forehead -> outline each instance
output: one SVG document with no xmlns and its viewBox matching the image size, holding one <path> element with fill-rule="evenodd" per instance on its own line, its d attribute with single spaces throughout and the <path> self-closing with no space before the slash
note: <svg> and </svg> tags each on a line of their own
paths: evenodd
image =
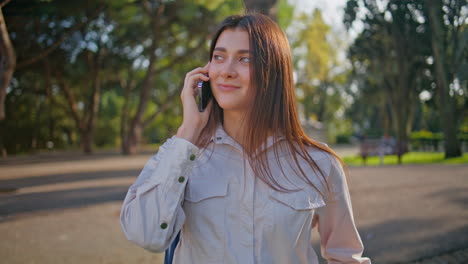
<svg viewBox="0 0 468 264">
<path fill-rule="evenodd" d="M 245 30 L 237 28 L 235 29 L 227 29 L 222 32 L 217 41 L 215 47 L 222 47 L 228 50 L 249 49 L 249 38 L 248 34 Z"/>
</svg>

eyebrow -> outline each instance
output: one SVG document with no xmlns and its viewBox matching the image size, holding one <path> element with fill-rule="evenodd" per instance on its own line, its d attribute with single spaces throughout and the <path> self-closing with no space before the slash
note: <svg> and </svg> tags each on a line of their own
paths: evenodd
<svg viewBox="0 0 468 264">
<path fill-rule="evenodd" d="M 213 49 L 215 50 L 213 51 L 216 51 L 227 52 L 226 48 L 222 47 L 217 47 Z M 249 53 L 247 54 L 251 53 L 250 50 L 240 49 L 242 50 L 238 50 L 237 53 L 241 54 L 245 53 Z"/>
</svg>

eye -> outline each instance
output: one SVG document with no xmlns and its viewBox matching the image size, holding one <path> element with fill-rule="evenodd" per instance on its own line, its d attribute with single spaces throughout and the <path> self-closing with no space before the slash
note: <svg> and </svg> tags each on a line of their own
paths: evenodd
<svg viewBox="0 0 468 264">
<path fill-rule="evenodd" d="M 213 54 L 213 58 L 216 60 L 218 60 L 218 61 L 223 59 L 224 58 L 220 55 L 215 54 L 214 56 Z"/>
<path fill-rule="evenodd" d="M 248 57 L 241 57 L 240 61 L 245 63 L 249 63 L 250 62 L 250 58 Z"/>
</svg>

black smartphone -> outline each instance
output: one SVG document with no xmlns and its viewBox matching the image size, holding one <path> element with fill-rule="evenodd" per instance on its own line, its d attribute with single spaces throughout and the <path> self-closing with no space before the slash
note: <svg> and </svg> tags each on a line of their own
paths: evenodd
<svg viewBox="0 0 468 264">
<path fill-rule="evenodd" d="M 212 92 L 209 81 L 202 81 L 197 84 L 198 93 L 198 104 L 199 112 L 204 112 L 205 109 L 210 99 L 213 97 Z"/>
</svg>

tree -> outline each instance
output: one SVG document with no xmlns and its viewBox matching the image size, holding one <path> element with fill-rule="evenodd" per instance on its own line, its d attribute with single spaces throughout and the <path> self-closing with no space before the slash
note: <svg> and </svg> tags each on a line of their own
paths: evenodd
<svg viewBox="0 0 468 264">
<path fill-rule="evenodd" d="M 344 69 L 338 61 L 337 57 L 340 41 L 334 36 L 330 26 L 325 23 L 320 10 L 316 8 L 311 15 L 301 14 L 298 20 L 304 25 L 299 31 L 295 40 L 294 45 L 296 52 L 295 60 L 298 64 L 297 79 L 297 87 L 301 90 L 303 99 L 301 100 L 304 105 L 304 113 L 307 119 L 313 114 L 316 116 L 316 120 L 321 122 L 332 119 L 332 116 L 336 109 L 332 105 L 333 100 L 339 100 L 333 105 L 337 106 L 340 105 L 340 91 L 339 86 L 344 83 Z"/>
<path fill-rule="evenodd" d="M 419 93 L 422 89 L 423 72 L 427 67 L 426 59 L 430 54 L 430 50 L 427 31 L 419 11 L 422 7 L 420 1 L 406 1 L 398 0 L 388 1 L 387 5 L 381 10 L 375 1 L 364 1 L 348 0 L 344 20 L 347 29 L 351 27 L 360 4 L 365 8 L 366 14 L 362 21 L 364 28 L 349 49 L 349 56 L 355 68 L 359 67 L 371 82 L 378 84 L 374 87 L 384 90 L 390 111 L 390 116 L 397 140 L 397 149 L 398 161 L 401 165 L 401 157 L 406 151 L 409 138 L 414 110 Z"/>
<path fill-rule="evenodd" d="M 298 96 L 298 100 L 301 104 L 305 119 L 318 121 L 327 126 L 327 135 L 332 142 L 336 135 L 342 133 L 349 131 L 349 122 L 344 120 L 344 111 L 346 104 L 344 97 L 347 69 L 343 61 L 338 60 L 339 51 L 344 50 L 342 41 L 336 32 L 324 21 L 320 9 L 316 9 L 310 14 L 301 13 L 295 20 L 294 26 L 290 32 L 290 37 L 292 44 L 296 77 L 296 87 Z"/>
<path fill-rule="evenodd" d="M 0 4 L 0 52 L 5 55 L 0 57 L 0 121 L 5 118 L 4 110 L 5 96 L 15 70 L 24 68 L 32 64 L 37 63 L 44 59 L 56 49 L 71 35 L 85 26 L 97 16 L 102 11 L 103 6 L 94 9 L 93 13 L 87 16 L 85 20 L 80 20 L 71 27 L 65 27 L 57 26 L 59 34 L 55 35 L 54 38 L 47 47 L 36 46 L 32 45 L 35 48 L 29 49 L 27 53 L 22 51 L 18 54 L 28 54 L 29 57 L 21 57 L 17 63 L 14 48 L 15 44 L 12 44 L 3 14 L 2 8 L 11 1 L 7 0 Z M 17 34 L 29 27 L 26 25 L 36 24 L 36 26 L 41 23 L 38 19 L 31 21 L 23 19 L 28 13 L 37 18 L 40 16 L 46 19 L 42 21 L 43 25 L 47 25 L 50 21 L 46 18 L 52 13 L 58 10 L 72 12 L 76 10 L 77 3 L 66 3 L 66 5 L 57 1 L 51 1 L 47 3 L 35 0 L 31 0 L 18 3 L 14 2 L 9 4 L 6 12 L 8 20 L 13 23 L 16 30 L 12 31 Z M 29 55 L 31 50 L 35 51 L 34 55 Z M 78 7 L 83 5 L 79 2 Z M 29 47 L 28 44 L 23 46 Z"/>
<path fill-rule="evenodd" d="M 0 4 L 0 120 L 3 120 L 5 117 L 5 110 L 4 104 L 6 93 L 7 87 L 9 86 L 16 64 L 16 57 L 14 49 L 10 39 L 6 23 L 4 18 L 2 8 L 10 1 L 8 0 Z"/>
<path fill-rule="evenodd" d="M 94 132 L 98 115 L 98 110 L 103 80 L 102 76 L 103 66 L 103 61 L 107 55 L 107 50 L 103 36 L 107 34 L 109 21 L 107 21 L 103 6 L 98 6 L 96 10 L 102 10 L 94 21 L 88 17 L 89 13 L 93 19 L 95 15 L 94 6 L 87 6 L 82 13 L 78 12 L 78 20 L 91 21 L 79 29 L 71 36 L 62 42 L 59 48 L 47 56 L 52 60 L 49 64 L 51 68 L 51 74 L 55 82 L 62 91 L 67 102 L 67 106 L 66 110 L 70 115 L 75 123 L 79 136 L 80 145 L 84 153 L 89 154 L 93 152 L 93 146 Z M 56 18 L 52 18 L 48 21 L 54 21 L 59 24 L 70 19 L 70 17 L 61 18 L 60 15 Z"/>
<path fill-rule="evenodd" d="M 101 93 L 101 76 L 103 56 L 104 51 L 100 46 L 95 53 L 88 51 L 84 52 L 83 56 L 86 56 L 87 66 L 86 64 L 87 71 L 80 76 L 82 79 L 84 75 L 88 78 L 84 78 L 85 82 L 74 82 L 75 85 L 79 83 L 79 88 L 88 86 L 92 89 L 83 89 L 88 92 L 84 96 L 84 100 L 77 101 L 73 91 L 72 85 L 68 80 L 64 78 L 60 70 L 56 68 L 54 72 L 60 87 L 62 90 L 68 103 L 69 109 L 78 130 L 80 137 L 80 143 L 84 153 L 89 154 L 93 152 L 93 146 L 94 132 L 97 119 L 99 102 Z M 84 105 L 80 108 L 80 103 Z"/>
<path fill-rule="evenodd" d="M 61 133 L 67 133 L 70 142 L 75 142 L 75 132 L 85 152 L 91 152 L 96 137 L 94 130 L 104 128 L 98 123 L 98 118 L 112 119 L 115 127 L 115 120 L 119 120 L 121 140 L 109 140 L 109 142 L 122 142 L 123 153 L 135 153 L 138 145 L 142 140 L 143 131 L 152 126 L 154 120 L 161 115 L 171 118 L 180 110 L 180 102 L 176 100 L 182 86 L 183 76 L 189 69 L 199 66 L 207 59 L 207 36 L 220 19 L 241 9 L 238 1 L 206 0 L 169 1 L 147 0 L 123 0 L 101 1 L 97 4 L 89 2 L 78 2 L 26 0 L 11 2 L 4 11 L 13 45 L 20 55 L 11 87 L 7 93 L 7 104 L 16 103 L 20 105 L 6 107 L 34 108 L 32 100 L 17 100 L 17 97 L 28 96 L 32 91 L 28 88 L 37 87 L 33 92 L 47 98 L 41 113 L 60 111 L 69 115 L 56 120 L 56 115 L 50 115 L 51 132 L 63 122 L 68 124 Z M 0 123 L 10 128 L 15 127 L 21 130 L 35 126 L 15 126 L 12 119 Z M 119 101 L 117 105 L 110 103 L 101 104 L 101 92 L 112 95 L 105 100 Z M 172 118 L 168 127 L 158 138 L 167 137 L 177 118 Z M 34 148 L 29 135 L 24 137 L 25 143 L 22 149 Z M 54 138 L 38 132 L 39 142 L 46 142 Z M 100 115 L 100 107 L 114 107 L 111 111 Z M 7 130 L 1 127 L 2 143 Z M 29 76 L 33 75 L 36 81 L 32 87 Z M 120 118 L 116 119 L 110 113 L 118 114 Z M 9 149 L 15 151 L 14 147 L 8 145 Z M 75 123 L 75 129 L 68 126 Z M 102 134 L 98 134 L 102 143 Z M 115 107 L 122 108 L 115 112 Z"/>
<path fill-rule="evenodd" d="M 130 112 L 129 101 L 125 101 L 122 113 L 121 131 L 122 137 L 122 153 L 127 154 L 135 154 L 141 139 L 144 129 L 150 125 L 156 117 L 174 105 L 175 99 L 179 97 L 182 84 L 182 73 L 187 71 L 189 66 L 201 65 L 201 62 L 207 61 L 206 42 L 208 33 L 215 23 L 215 19 L 222 17 L 228 12 L 236 11 L 236 3 L 218 1 L 205 6 L 203 1 L 198 2 L 173 2 L 143 1 L 144 16 L 140 22 L 140 26 L 145 25 L 148 30 L 147 34 L 142 34 L 143 39 L 138 39 L 138 43 L 148 43 L 137 57 L 139 61 L 144 62 L 146 66 L 129 69 L 143 75 L 141 82 L 122 79 L 124 93 L 126 98 L 130 98 L 131 92 L 139 89 L 139 94 L 136 100 L 136 110 L 132 116 Z M 166 73 L 169 69 L 173 70 L 183 64 L 186 70 L 179 72 L 175 71 L 175 76 Z M 149 112 L 148 106 L 152 98 L 158 107 Z M 131 31 L 122 34 L 132 34 Z M 196 20 L 196 25 L 192 22 Z"/>
<path fill-rule="evenodd" d="M 55 136 L 55 127 L 62 122 L 53 119 L 55 111 L 66 111 L 78 102 L 63 104 L 56 93 L 54 87 L 64 87 L 56 84 L 59 76 L 64 80 L 69 76 L 64 76 L 64 70 L 74 56 L 78 54 L 72 55 L 78 50 L 76 46 L 82 40 L 76 37 L 85 32 L 92 21 L 104 11 L 105 6 L 101 4 L 93 5 L 79 2 L 65 3 L 58 1 L 49 1 L 49 2 L 30 0 L 26 1 L 13 1 L 4 9 L 4 13 L 10 27 L 9 34 L 19 56 L 16 66 L 12 84 L 7 84 L 6 88 L 10 85 L 10 93 L 14 93 L 17 88 L 19 94 L 27 97 L 31 90 L 21 86 L 31 85 L 25 78 L 35 72 L 41 72 L 35 76 L 34 87 L 38 87 L 34 93 L 46 96 L 48 103 L 44 102 L 40 106 L 45 110 L 37 112 L 41 115 L 48 115 L 49 131 L 48 135 L 41 133 L 39 126 L 35 126 L 30 144 L 30 149 L 36 149 L 44 140 L 57 143 L 61 141 L 59 137 Z M 80 138 L 82 143 L 87 141 L 81 140 L 90 133 L 83 132 L 82 125 L 76 124 L 81 134 Z M 92 151 L 89 143 L 82 145 L 86 153 Z M 2 125 L 10 126 L 6 123 L 16 122 L 13 120 L 3 120 Z M 16 100 L 16 102 L 27 103 L 32 102 L 25 100 Z M 92 99 L 95 105 L 99 98 Z M 73 117 L 78 117 L 77 113 L 74 113 Z M 67 128 L 69 136 L 71 131 Z M 84 76 L 80 76 L 82 81 Z M 18 104 L 16 107 L 21 108 Z M 15 150 L 16 148 L 8 147 Z M 43 118 L 36 119 L 43 120 Z"/>
<path fill-rule="evenodd" d="M 455 80 L 466 86 L 466 75 L 461 74 L 460 70 L 468 68 L 467 61 L 468 49 L 467 45 L 468 37 L 468 33 L 466 30 L 466 24 L 467 14 L 462 13 L 463 1 L 451 0 L 447 1 L 437 0 L 426 0 L 425 14 L 430 26 L 431 34 L 431 45 L 434 62 L 434 74 L 437 85 L 437 96 L 442 116 L 441 120 L 441 126 L 444 132 L 445 158 L 462 156 L 460 140 L 457 137 L 459 118 L 457 112 L 457 104 L 455 100 L 455 96 L 451 94 L 451 87 Z"/>
</svg>

